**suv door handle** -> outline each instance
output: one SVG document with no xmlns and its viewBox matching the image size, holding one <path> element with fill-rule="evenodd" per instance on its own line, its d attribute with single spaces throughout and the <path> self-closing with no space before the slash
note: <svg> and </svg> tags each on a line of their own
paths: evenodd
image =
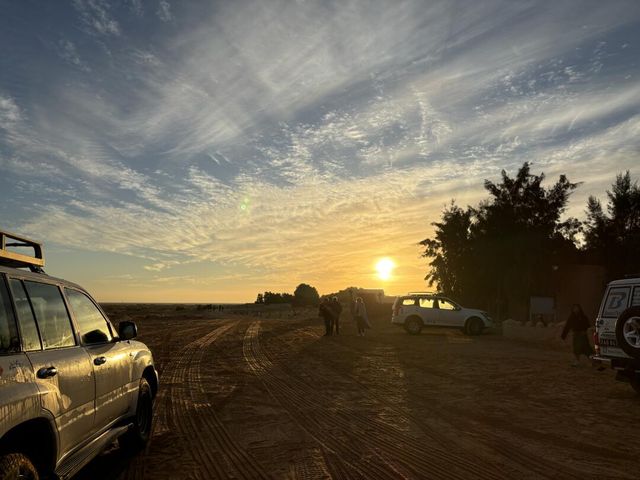
<svg viewBox="0 0 640 480">
<path fill-rule="evenodd" d="M 93 362 L 95 366 L 96 365 L 101 365 L 105 363 L 106 363 L 107 360 L 106 357 L 102 356 L 98 357 L 96 357 Z"/>
<path fill-rule="evenodd" d="M 37 377 L 41 379 L 49 378 L 54 376 L 58 373 L 57 369 L 53 366 L 49 367 L 44 367 L 40 368 L 37 372 Z"/>
</svg>

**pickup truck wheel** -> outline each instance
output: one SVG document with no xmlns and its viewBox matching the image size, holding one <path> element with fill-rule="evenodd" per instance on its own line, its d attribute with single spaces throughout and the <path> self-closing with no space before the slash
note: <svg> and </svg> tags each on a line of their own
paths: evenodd
<svg viewBox="0 0 640 480">
<path fill-rule="evenodd" d="M 22 454 L 15 453 L 0 456 L 0 480 L 19 480 L 23 479 L 34 480 L 38 480 L 39 476 L 35 467 L 28 457 Z"/>
<path fill-rule="evenodd" d="M 466 326 L 466 334 L 473 336 L 480 335 L 484 329 L 484 325 L 482 321 L 478 318 L 470 318 Z"/>
<path fill-rule="evenodd" d="M 416 335 L 420 333 L 422 329 L 423 325 L 422 321 L 415 317 L 409 317 L 405 322 L 404 327 L 407 333 L 412 335 Z"/>
<path fill-rule="evenodd" d="M 153 415 L 153 397 L 150 385 L 143 377 L 140 381 L 139 392 L 136 413 L 132 420 L 133 426 L 124 434 L 120 437 L 119 442 L 121 448 L 135 451 L 143 449 L 146 445 L 150 437 Z"/>
<path fill-rule="evenodd" d="M 640 306 L 627 308 L 619 317 L 616 322 L 615 330 L 617 342 L 621 349 L 629 356 L 636 359 L 640 359 Z"/>
</svg>

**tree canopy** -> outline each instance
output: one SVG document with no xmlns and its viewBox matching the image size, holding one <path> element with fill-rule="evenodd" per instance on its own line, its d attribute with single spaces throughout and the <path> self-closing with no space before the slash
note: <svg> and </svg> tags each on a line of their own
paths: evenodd
<svg viewBox="0 0 640 480">
<path fill-rule="evenodd" d="M 587 219 L 584 226 L 585 250 L 591 255 L 592 261 L 605 265 L 609 279 L 619 278 L 626 274 L 635 274 L 640 273 L 640 188 L 637 181 L 633 181 L 629 171 L 623 174 L 618 174 L 611 188 L 606 193 L 608 199 L 605 211 L 599 199 L 593 196 L 589 197 L 587 205 Z"/>
<path fill-rule="evenodd" d="M 296 287 L 294 294 L 286 293 L 276 293 L 269 291 L 263 293 L 259 293 L 254 303 L 259 304 L 284 304 L 282 303 L 294 304 L 300 306 L 314 306 L 318 304 L 319 300 L 319 295 L 316 289 L 308 284 L 302 283 Z"/>
<path fill-rule="evenodd" d="M 548 188 L 543 185 L 545 174 L 531 174 L 529 163 L 524 163 L 515 176 L 511 177 L 503 169 L 500 183 L 496 183 L 486 180 L 484 185 L 490 197 L 477 206 L 464 209 L 453 202 L 444 209 L 440 221 L 433 223 L 435 234 L 419 243 L 424 247 L 423 256 L 430 259 L 430 270 L 426 277 L 429 285 L 437 284 L 442 292 L 462 301 L 480 305 L 492 310 L 500 316 L 508 314 L 510 307 L 525 304 L 532 290 L 538 287 L 546 280 L 554 265 L 572 259 L 577 253 L 575 238 L 580 229 L 580 222 L 574 218 L 562 219 L 569 197 L 579 184 L 570 182 L 564 174 Z"/>
<path fill-rule="evenodd" d="M 294 301 L 297 305 L 310 306 L 316 306 L 319 302 L 319 295 L 317 289 L 305 283 L 300 283 L 296 288 L 294 292 Z"/>
</svg>

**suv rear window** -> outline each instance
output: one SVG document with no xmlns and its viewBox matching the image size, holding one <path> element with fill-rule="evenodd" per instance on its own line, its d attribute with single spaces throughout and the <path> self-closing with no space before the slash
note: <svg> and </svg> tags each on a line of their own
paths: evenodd
<svg viewBox="0 0 640 480">
<path fill-rule="evenodd" d="M 627 308 L 631 288 L 627 286 L 623 287 L 613 287 L 609 289 L 603 309 L 602 316 L 612 318 L 618 318 L 623 311 Z"/>
<path fill-rule="evenodd" d="M 19 337 L 18 339 L 17 330 L 13 313 L 5 283 L 4 278 L 0 275 L 0 354 L 13 353 L 20 350 Z"/>
<path fill-rule="evenodd" d="M 34 311 L 40 333 L 44 349 L 49 349 L 73 346 L 76 344 L 68 313 L 59 288 L 54 285 L 25 281 L 25 286 Z"/>
</svg>

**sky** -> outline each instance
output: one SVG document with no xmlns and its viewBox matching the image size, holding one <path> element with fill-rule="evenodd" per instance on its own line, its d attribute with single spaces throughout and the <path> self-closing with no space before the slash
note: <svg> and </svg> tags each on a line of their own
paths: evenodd
<svg viewBox="0 0 640 480">
<path fill-rule="evenodd" d="M 619 171 L 640 175 L 640 1 L 453 0 L 447 1 L 270 1 L 81 0 L 47 2 L 0 0 L 0 228 L 44 241 L 48 273 L 81 283 L 100 301 L 191 302 L 244 302 L 265 290 L 290 292 L 303 281 L 327 293 L 353 285 L 383 289 L 390 294 L 426 289 L 427 260 L 420 257 L 419 241 L 429 236 L 445 204 L 452 199 L 464 207 L 484 199 L 483 179 L 498 180 L 502 168 L 513 174 L 526 161 L 552 181 L 563 173 L 582 184 L 572 197 L 567 214 L 583 218 L 588 195 L 603 196 Z M 388 280 L 378 277 L 375 263 L 386 256 L 396 265 Z"/>
</svg>

